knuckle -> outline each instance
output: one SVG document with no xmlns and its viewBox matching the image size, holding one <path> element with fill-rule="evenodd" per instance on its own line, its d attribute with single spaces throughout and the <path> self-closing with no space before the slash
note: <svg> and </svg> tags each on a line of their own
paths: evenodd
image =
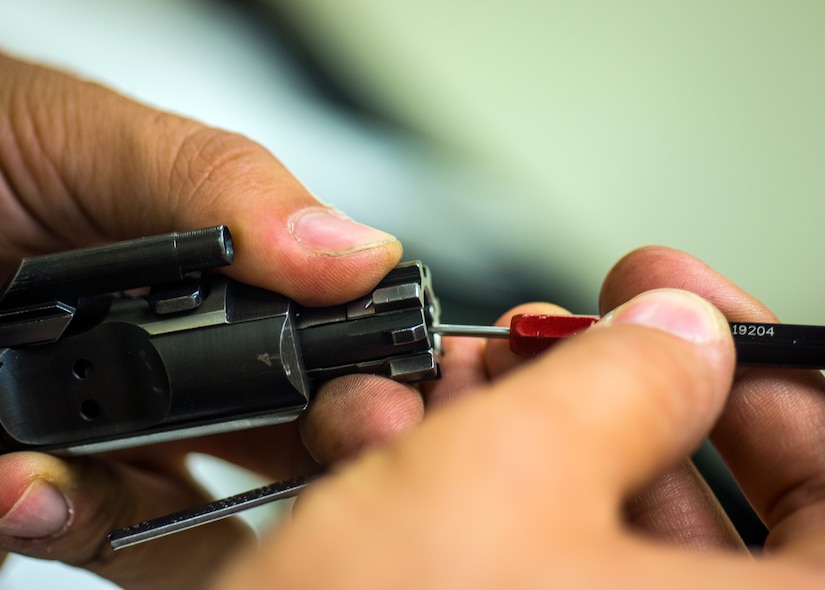
<svg viewBox="0 0 825 590">
<path fill-rule="evenodd" d="M 259 181 L 263 176 L 258 171 L 264 161 L 271 166 L 275 160 L 264 148 L 242 135 L 208 127 L 198 125 L 187 130 L 174 149 L 170 161 L 166 191 L 171 202 L 169 208 L 173 219 L 178 215 L 183 215 L 193 207 L 199 211 L 211 210 L 214 203 L 231 184 L 234 191 L 239 183 L 251 185 Z"/>
</svg>

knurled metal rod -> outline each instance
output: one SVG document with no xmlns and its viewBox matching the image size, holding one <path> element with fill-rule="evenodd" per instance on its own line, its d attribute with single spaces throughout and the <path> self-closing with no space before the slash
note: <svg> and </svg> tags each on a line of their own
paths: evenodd
<svg viewBox="0 0 825 590">
<path fill-rule="evenodd" d="M 121 549 L 231 516 L 241 511 L 275 501 L 295 496 L 322 473 L 317 473 L 278 482 L 197 507 L 116 530 L 110 533 L 108 537 L 111 547 L 115 550 Z"/>
</svg>

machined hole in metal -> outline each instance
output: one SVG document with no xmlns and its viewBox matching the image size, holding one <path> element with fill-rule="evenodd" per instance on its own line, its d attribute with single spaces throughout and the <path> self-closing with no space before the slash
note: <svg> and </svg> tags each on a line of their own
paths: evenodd
<svg viewBox="0 0 825 590">
<path fill-rule="evenodd" d="M 75 378 L 79 380 L 87 380 L 91 375 L 93 370 L 92 365 L 88 360 L 84 359 L 79 359 L 75 361 L 72 367 L 72 373 Z"/>
<path fill-rule="evenodd" d="M 83 401 L 80 406 L 80 416 L 87 421 L 93 421 L 99 417 L 101 412 L 101 409 L 98 403 L 94 400 L 89 399 Z"/>
</svg>

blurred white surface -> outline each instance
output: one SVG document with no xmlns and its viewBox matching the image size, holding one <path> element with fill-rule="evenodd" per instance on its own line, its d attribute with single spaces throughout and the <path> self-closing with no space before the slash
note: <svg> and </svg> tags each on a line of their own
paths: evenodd
<svg viewBox="0 0 825 590">
<path fill-rule="evenodd" d="M 12 555 L 7 560 L 0 572 L 0 587 L 4 590 L 28 590 L 57 588 L 71 590 L 109 590 L 118 587 L 84 571 L 68 567 L 56 562 L 41 561 L 33 560 Z"/>
</svg>

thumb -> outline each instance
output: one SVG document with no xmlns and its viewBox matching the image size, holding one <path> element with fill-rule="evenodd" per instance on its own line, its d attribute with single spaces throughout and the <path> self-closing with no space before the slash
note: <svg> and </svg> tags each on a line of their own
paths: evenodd
<svg viewBox="0 0 825 590">
<path fill-rule="evenodd" d="M 672 289 L 661 289 L 641 294 L 608 314 L 592 329 L 547 359 L 547 366 L 537 367 L 519 378 L 524 394 L 555 413 L 557 423 L 562 416 L 564 424 L 555 425 L 575 437 L 593 473 L 605 479 L 605 487 L 627 495 L 691 453 L 709 431 L 724 405 L 733 377 L 735 355 L 727 321 L 717 309 L 705 300 L 691 293 Z"/>
<path fill-rule="evenodd" d="M 408 587 L 512 587 L 514 571 L 531 576 L 529 567 L 566 568 L 565 554 L 573 565 L 591 558 L 619 522 L 620 506 L 625 497 L 689 452 L 709 428 L 722 406 L 733 373 L 734 353 L 728 330 L 718 311 L 699 297 L 678 291 L 659 291 L 642 295 L 605 318 L 599 326 L 560 345 L 540 359 L 511 372 L 488 389 L 438 410 L 408 435 L 385 448 L 375 449 L 308 492 L 292 521 L 266 540 L 261 550 L 230 568 L 221 588 L 260 588 L 280 581 L 284 587 L 388 587 L 403 579 Z M 325 556 L 325 568 L 306 568 L 300 558 L 309 551 Z"/>
<path fill-rule="evenodd" d="M 615 506 L 691 453 L 708 433 L 725 404 L 733 377 L 735 354 L 727 320 L 711 303 L 691 293 L 670 289 L 645 292 L 613 311 L 588 331 L 555 347 L 549 354 L 510 373 L 492 385 L 490 395 L 475 398 L 464 408 L 432 417 L 422 430 L 444 430 L 426 439 L 431 446 L 421 459 L 428 462 L 435 453 L 447 463 L 449 439 L 471 440 L 481 456 L 496 457 L 502 465 L 486 470 L 493 474 L 508 473 L 503 479 L 505 496 L 510 486 L 531 494 L 537 501 L 559 495 L 559 488 L 591 493 Z M 497 483 L 474 481 L 471 489 L 494 489 Z M 463 463 L 463 445 L 456 445 L 453 466 Z M 536 468 L 536 457 L 540 464 L 554 467 Z"/>
<path fill-rule="evenodd" d="M 151 234 L 225 224 L 233 232 L 237 257 L 229 272 L 238 279 L 285 294 L 309 305 L 347 301 L 370 290 L 400 259 L 401 247 L 394 237 L 355 222 L 317 200 L 263 147 L 244 137 L 138 104 L 98 85 L 79 81 L 62 73 L 0 56 L 0 168 L 8 178 L 0 186 L 0 211 L 9 228 L 0 239 L 5 266 L 26 255 Z"/>
</svg>

